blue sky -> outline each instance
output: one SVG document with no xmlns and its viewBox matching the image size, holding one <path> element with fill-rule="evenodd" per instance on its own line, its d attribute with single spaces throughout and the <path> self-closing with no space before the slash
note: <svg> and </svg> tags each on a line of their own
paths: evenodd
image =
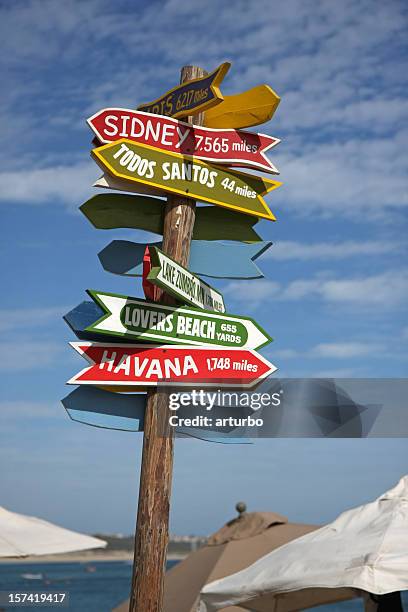
<svg viewBox="0 0 408 612">
<path fill-rule="evenodd" d="M 16 511 L 36 514 L 78 530 L 128 532 L 134 528 L 142 435 L 99 430 L 70 422 L 58 400 L 68 392 L 64 382 L 84 365 L 66 343 L 73 338 L 60 316 L 85 298 L 86 287 L 141 296 L 140 282 L 104 273 L 96 254 L 113 239 L 148 240 L 142 232 L 95 230 L 77 209 L 95 190 L 91 186 L 101 173 L 89 156 L 91 133 L 84 119 L 108 105 L 132 108 L 161 94 L 178 82 L 180 66 L 191 63 L 212 70 L 225 59 L 233 62 L 221 90 L 227 95 L 266 82 L 281 95 L 282 101 L 272 121 L 258 129 L 283 140 L 270 156 L 281 172 L 282 187 L 266 199 L 279 221 L 259 223 L 260 234 L 275 244 L 259 261 L 265 280 L 213 283 L 222 289 L 230 312 L 254 316 L 276 340 L 264 352 L 278 367 L 280 376 L 406 377 L 407 368 L 408 323 L 406 313 L 408 295 L 407 248 L 407 94 L 406 4 L 395 0 L 386 3 L 362 0 L 341 2 L 253 0 L 222 3 L 211 0 L 199 5 L 178 0 L 143 2 L 18 0 L 0 5 L 2 94 L 0 104 L 1 146 L 2 280 L 0 367 L 3 381 L 0 404 L 0 504 Z M 171 522 L 172 532 L 209 533 L 232 516 L 234 503 L 243 497 L 251 510 L 268 509 L 287 514 L 292 520 L 321 522 L 333 519 L 339 511 L 373 498 L 407 472 L 407 441 L 397 440 L 262 440 L 250 446 L 224 446 L 196 441 L 177 440 Z"/>
</svg>

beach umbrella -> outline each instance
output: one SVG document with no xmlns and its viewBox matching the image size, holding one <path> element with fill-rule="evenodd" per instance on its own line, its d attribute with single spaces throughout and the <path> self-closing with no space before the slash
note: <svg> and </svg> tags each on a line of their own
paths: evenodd
<svg viewBox="0 0 408 612">
<path fill-rule="evenodd" d="M 318 527 L 310 525 L 290 523 L 286 517 L 270 512 L 259 512 L 249 513 L 245 512 L 245 504 L 236 504 L 240 516 L 230 521 L 210 537 L 206 545 L 194 552 L 167 572 L 165 578 L 164 603 L 163 612 L 196 612 L 201 588 L 206 584 L 247 567 L 262 556 L 294 539 L 316 530 Z M 348 590 L 336 591 L 334 601 L 340 601 L 354 597 L 354 593 Z M 129 602 L 124 602 L 113 612 L 128 612 Z M 243 612 L 242 608 L 230 607 L 227 612 Z"/>
<path fill-rule="evenodd" d="M 394 488 L 382 495 L 373 502 L 342 513 L 335 521 L 296 540 L 264 556 L 244 570 L 206 585 L 201 592 L 200 612 L 229 609 L 228 606 L 237 605 L 253 612 L 286 612 L 307 608 L 311 590 L 317 590 L 323 603 L 331 603 L 333 590 L 346 587 L 357 590 L 368 600 L 379 600 L 380 609 L 398 610 L 399 591 L 408 590 L 408 476 L 404 476 Z M 378 609 L 369 603 L 366 609 Z M 394 601 L 391 607 L 387 606 L 387 600 Z M 367 596 L 374 593 L 377 597 Z"/>
<path fill-rule="evenodd" d="M 71 552 L 106 547 L 107 543 L 102 540 L 69 530 L 58 526 L 39 518 L 15 513 L 0 506 L 0 557 L 23 557 L 31 555 L 44 555 Z"/>
</svg>

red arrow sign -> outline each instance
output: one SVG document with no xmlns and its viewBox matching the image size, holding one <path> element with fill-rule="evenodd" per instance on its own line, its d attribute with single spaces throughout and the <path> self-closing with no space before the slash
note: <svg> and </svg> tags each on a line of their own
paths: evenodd
<svg viewBox="0 0 408 612">
<path fill-rule="evenodd" d="M 279 139 L 263 134 L 259 134 L 247 131 L 231 129 L 214 129 L 195 126 L 172 118 L 129 109 L 113 108 L 108 108 L 100 111 L 87 120 L 89 125 L 96 135 L 99 141 L 106 143 L 112 142 L 123 138 L 127 138 L 136 142 L 151 145 L 166 151 L 196 156 L 200 160 L 210 161 L 231 166 L 239 166 L 257 169 L 274 174 L 280 173 L 265 155 L 266 151 L 279 143 Z"/>
<path fill-rule="evenodd" d="M 161 289 L 148 280 L 147 281 L 147 277 L 151 271 L 152 267 L 150 253 L 149 248 L 150 247 L 146 246 L 143 258 L 143 272 L 142 285 L 145 296 L 147 300 L 150 300 L 155 302 L 159 300 Z"/>
<path fill-rule="evenodd" d="M 253 350 L 234 348 L 195 347 L 158 345 L 142 345 L 78 342 L 70 342 L 71 346 L 91 364 L 69 380 L 67 384 L 79 384 L 136 387 L 156 386 L 160 382 L 164 384 L 178 384 L 191 386 L 250 387 L 276 370 L 275 366 Z"/>
</svg>

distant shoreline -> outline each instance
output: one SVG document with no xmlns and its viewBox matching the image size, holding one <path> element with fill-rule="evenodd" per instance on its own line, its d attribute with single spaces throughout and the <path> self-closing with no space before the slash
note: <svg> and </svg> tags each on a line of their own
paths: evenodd
<svg viewBox="0 0 408 612">
<path fill-rule="evenodd" d="M 63 563 L 71 562 L 86 563 L 122 561 L 133 561 L 133 551 L 113 551 L 94 552 L 96 551 L 75 552 L 55 555 L 30 556 L 15 558 L 0 558 L 0 564 L 26 564 Z M 168 561 L 183 560 L 187 555 L 183 554 L 170 554 L 166 557 Z"/>
</svg>

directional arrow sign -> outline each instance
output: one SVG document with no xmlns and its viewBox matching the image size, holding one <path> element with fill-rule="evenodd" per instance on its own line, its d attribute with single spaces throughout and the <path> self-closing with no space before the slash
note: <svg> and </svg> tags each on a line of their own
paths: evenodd
<svg viewBox="0 0 408 612">
<path fill-rule="evenodd" d="M 92 186 L 107 189 L 113 189 L 121 191 L 129 192 L 151 196 L 157 196 L 162 197 L 163 193 L 161 189 L 155 188 L 146 184 L 139 183 L 135 184 L 105 173 L 101 177 L 94 182 Z"/>
<path fill-rule="evenodd" d="M 123 138 L 157 147 L 162 150 L 190 155 L 202 160 L 232 166 L 239 166 L 257 169 L 274 174 L 280 173 L 268 159 L 265 154 L 267 150 L 278 144 L 280 140 L 267 135 L 231 129 L 223 130 L 199 127 L 168 117 L 128 109 L 114 108 L 108 108 L 100 111 L 87 120 L 89 125 L 96 135 L 98 140 L 97 144 L 113 142 Z"/>
<path fill-rule="evenodd" d="M 87 331 L 86 328 L 104 315 L 105 311 L 95 302 L 84 301 L 79 304 L 62 317 L 64 320 L 79 339 L 84 340 L 100 340 L 97 334 Z"/>
<path fill-rule="evenodd" d="M 269 86 L 264 84 L 255 87 L 242 93 L 229 96 L 225 96 L 224 100 L 215 108 L 206 111 L 204 117 L 204 126 L 214 128 L 244 128 L 258 125 L 268 121 L 271 119 L 280 101 L 280 97 Z"/>
<path fill-rule="evenodd" d="M 101 194 L 94 196 L 80 207 L 81 211 L 97 229 L 114 229 L 121 228 L 140 229 L 159 234 L 163 233 L 163 217 L 165 201 L 157 198 L 120 194 Z M 259 241 L 262 239 L 252 227 L 259 221 L 254 217 L 238 213 L 221 207 L 205 206 L 196 207 L 196 214 L 192 237 L 197 240 L 230 240 L 246 242 Z"/>
<path fill-rule="evenodd" d="M 119 393 L 111 392 L 95 386 L 78 386 L 65 397 L 61 401 L 70 418 L 74 421 L 95 427 L 125 431 L 139 432 L 143 431 L 146 399 L 146 395 L 141 393 Z M 217 419 L 224 419 L 231 416 L 231 409 L 223 407 L 215 406 L 211 410 L 212 421 L 211 425 L 188 427 L 175 427 L 176 436 L 185 436 L 197 438 L 210 442 L 225 443 L 252 443 L 249 439 L 243 437 L 243 427 L 230 428 L 215 424 Z M 253 413 L 252 409 L 245 407 L 234 407 L 233 412 L 234 418 L 244 418 Z M 177 417 L 186 418 L 191 418 L 191 406 L 181 407 L 177 410 Z"/>
<path fill-rule="evenodd" d="M 175 118 L 182 117 L 192 114 L 196 114 L 220 103 L 223 99 L 219 86 L 227 73 L 231 65 L 229 62 L 225 62 L 209 75 L 192 80 L 175 87 L 159 98 L 149 103 L 138 106 L 138 110 L 156 114 L 171 116 Z"/>
<path fill-rule="evenodd" d="M 280 186 L 280 182 L 249 174 L 225 169 L 208 164 L 191 156 L 162 151 L 149 145 L 135 143 L 127 139 L 122 139 L 92 150 L 92 155 L 102 168 L 117 177 L 135 183 L 140 183 L 172 193 L 215 204 L 262 218 L 274 221 L 275 217 L 267 206 L 262 196 Z"/>
<path fill-rule="evenodd" d="M 219 387 L 252 387 L 277 369 L 274 365 L 251 349 L 229 348 L 163 346 L 99 343 L 71 342 L 71 346 L 88 361 L 89 365 L 68 381 L 68 384 L 83 385 L 102 385 L 117 386 L 136 389 L 140 386 L 156 386 L 161 383 L 192 386 Z"/>
<path fill-rule="evenodd" d="M 272 338 L 257 324 L 250 318 L 201 310 L 185 307 L 177 307 L 160 304 L 150 303 L 140 299 L 116 294 L 93 291 L 87 291 L 102 309 L 105 314 L 85 326 L 85 332 L 89 332 L 134 339 L 150 342 L 167 342 L 179 344 L 223 346 L 257 349 L 271 342 Z M 87 313 L 88 319 L 93 316 Z M 76 323 L 77 329 L 79 322 L 77 318 Z"/>
<path fill-rule="evenodd" d="M 146 394 L 128 394 L 112 393 L 96 387 L 78 387 L 65 397 L 61 402 L 72 420 L 97 427 L 109 428 L 134 431 L 143 431 L 146 398 Z"/>
<path fill-rule="evenodd" d="M 159 248 L 152 246 L 149 250 L 151 261 L 151 269 L 146 279 L 161 288 L 175 297 L 179 300 L 192 306 L 223 313 L 226 310 L 222 294 L 200 279 L 167 255 L 162 252 Z"/>
<path fill-rule="evenodd" d="M 154 302 L 160 302 L 162 293 L 159 287 L 151 283 L 147 278 L 152 268 L 150 254 L 148 245 L 146 245 L 144 251 L 142 269 L 143 269 L 142 280 L 142 286 L 146 300 Z"/>
<path fill-rule="evenodd" d="M 141 322 L 137 329 L 127 327 L 119 326 L 121 331 L 117 332 L 118 326 L 112 326 L 113 330 L 94 329 L 94 325 L 106 317 L 107 308 L 102 308 L 94 302 L 83 301 L 62 317 L 71 329 L 80 340 L 99 341 L 103 339 L 120 337 L 121 342 L 130 343 L 137 341 L 155 342 L 163 340 L 167 343 L 218 346 L 241 346 L 245 348 L 260 348 L 273 340 L 261 327 L 252 320 L 246 317 L 239 317 L 232 315 L 224 315 L 221 321 L 215 313 L 182 307 L 166 307 L 161 304 L 154 305 L 150 302 L 136 298 L 129 298 L 132 306 L 137 301 L 141 314 Z M 160 319 L 163 315 L 167 318 L 169 330 L 161 332 L 153 327 L 147 329 L 148 317 Z M 215 331 L 209 326 L 210 335 L 205 333 L 206 320 L 215 322 Z M 177 328 L 182 328 L 185 336 L 181 334 L 177 335 Z M 199 338 L 197 338 L 197 325 L 201 326 Z M 226 329 L 235 329 L 234 333 L 225 333 Z"/>
<path fill-rule="evenodd" d="M 263 241 L 246 244 L 233 242 L 225 243 L 193 240 L 191 244 L 189 267 L 192 272 L 201 276 L 217 278 L 240 279 L 248 279 L 263 278 L 264 275 L 255 262 L 264 252 L 272 246 L 272 242 Z M 99 260 L 106 271 L 116 274 L 136 277 L 143 275 L 143 266 L 142 261 L 146 246 L 146 243 L 135 243 L 131 241 L 115 240 L 98 253 Z M 152 243 L 152 246 L 162 247 L 162 242 Z"/>
</svg>

